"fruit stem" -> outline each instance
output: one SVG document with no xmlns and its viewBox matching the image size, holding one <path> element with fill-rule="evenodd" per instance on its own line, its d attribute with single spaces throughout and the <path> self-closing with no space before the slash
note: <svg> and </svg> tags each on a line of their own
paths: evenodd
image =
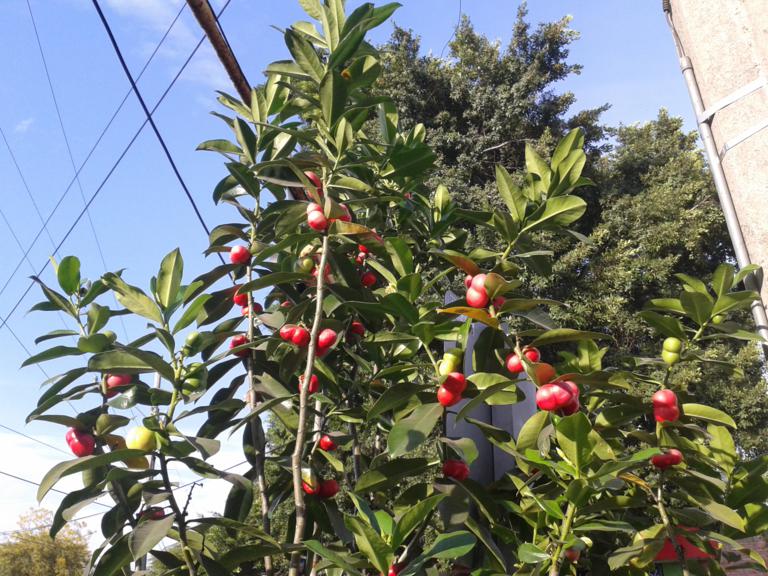
<svg viewBox="0 0 768 576">
<path fill-rule="evenodd" d="M 685 561 L 684 553 L 681 545 L 677 540 L 669 517 L 666 510 L 663 500 L 663 484 L 664 470 L 660 472 L 659 482 L 656 499 L 657 508 L 668 536 L 674 548 L 681 567 L 683 576 L 690 576 Z"/>
<path fill-rule="evenodd" d="M 304 384 L 300 387 L 299 402 L 299 413 L 295 444 L 291 460 L 291 465 L 293 480 L 294 501 L 296 510 L 296 517 L 293 543 L 298 545 L 302 543 L 306 522 L 306 511 L 302 486 L 301 466 L 304 453 L 307 428 L 309 384 L 313 371 L 317 345 L 317 340 L 323 313 L 323 299 L 325 287 L 325 274 L 321 273 L 317 277 L 316 294 L 316 305 L 303 380 Z M 290 561 L 289 576 L 298 576 L 300 567 L 301 549 L 296 549 L 291 554 Z M 322 245 L 319 270 L 324 271 L 328 261 L 329 237 L 325 234 Z"/>
<path fill-rule="evenodd" d="M 440 378 L 440 375 L 438 365 L 433 353 L 429 347 L 430 346 L 425 346 L 425 349 L 435 371 L 436 375 Z"/>
<path fill-rule="evenodd" d="M 191 555 L 188 543 L 186 531 L 186 524 L 184 515 L 180 509 L 174 495 L 168 472 L 167 462 L 163 454 L 159 453 L 158 457 L 160 465 L 160 471 L 164 486 L 168 494 L 168 501 L 176 517 L 176 522 L 178 526 L 178 533 L 184 559 L 188 569 L 189 576 L 197 576 L 197 572 L 194 561 Z"/>
<path fill-rule="evenodd" d="M 560 542 L 557 547 L 555 553 L 552 558 L 552 564 L 550 570 L 550 576 L 559 576 L 559 565 L 564 549 L 564 543 L 571 530 L 576 511 L 576 506 L 571 502 L 569 502 L 561 529 L 559 538 Z"/>
</svg>

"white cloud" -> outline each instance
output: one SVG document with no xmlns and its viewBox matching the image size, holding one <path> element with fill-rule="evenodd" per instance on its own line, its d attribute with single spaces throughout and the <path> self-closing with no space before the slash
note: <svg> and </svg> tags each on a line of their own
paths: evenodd
<svg viewBox="0 0 768 576">
<path fill-rule="evenodd" d="M 14 132 L 19 133 L 25 133 L 28 131 L 35 121 L 35 117 L 29 117 L 18 122 L 13 128 Z"/>
</svg>

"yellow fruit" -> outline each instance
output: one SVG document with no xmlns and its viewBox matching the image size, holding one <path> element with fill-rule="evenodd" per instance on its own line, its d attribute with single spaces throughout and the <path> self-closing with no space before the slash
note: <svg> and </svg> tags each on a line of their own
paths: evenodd
<svg viewBox="0 0 768 576">
<path fill-rule="evenodd" d="M 137 456 L 139 457 L 128 458 L 123 461 L 128 468 L 132 469 L 141 470 L 145 470 L 149 468 L 149 463 L 148 459 L 144 456 Z"/>
<path fill-rule="evenodd" d="M 682 349 L 682 342 L 677 338 L 673 337 L 669 337 L 664 340 L 663 345 L 663 350 L 668 352 L 675 353 L 679 353 Z"/>
<path fill-rule="evenodd" d="M 680 360 L 680 354 L 666 350 L 663 350 L 661 356 L 664 362 L 671 366 L 676 363 Z"/>
<path fill-rule="evenodd" d="M 126 435 L 126 444 L 127 448 L 148 451 L 154 450 L 156 446 L 156 442 L 154 432 L 143 426 L 132 428 Z"/>
</svg>

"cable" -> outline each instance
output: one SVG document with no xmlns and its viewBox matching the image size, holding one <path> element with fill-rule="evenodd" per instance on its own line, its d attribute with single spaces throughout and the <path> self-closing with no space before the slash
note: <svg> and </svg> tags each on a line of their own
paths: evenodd
<svg viewBox="0 0 768 576">
<path fill-rule="evenodd" d="M 129 69 L 109 24 L 99 4 L 98 0 L 92 0 L 93 4 L 97 11 L 103 25 L 122 67 L 141 106 L 152 128 L 179 183 L 183 189 L 200 223 L 208 236 L 210 236 L 210 231 L 175 162 L 163 138 Z M 220 259 L 224 262 L 223 257 L 218 253 Z"/>
<path fill-rule="evenodd" d="M 456 33 L 461 23 L 461 19 L 463 14 L 462 5 L 462 0 L 459 0 L 459 10 L 457 23 L 454 29 L 452 34 L 446 42 L 441 51 L 439 58 L 442 59 L 445 50 L 456 35 Z"/>
<path fill-rule="evenodd" d="M 39 487 L 40 483 L 0 470 L 0 474 L 22 482 L 30 484 Z M 64 495 L 68 495 L 68 493 L 51 487 L 51 491 Z M 94 503 L 111 509 L 111 506 L 97 501 L 92 502 Z"/>
<path fill-rule="evenodd" d="M 58 245 L 59 248 L 67 239 L 83 216 L 85 211 L 96 198 L 120 163 L 132 146 L 149 121 L 148 117 L 142 123 L 112 166 L 77 217 L 68 230 Z M 172 88 L 200 47 L 205 39 L 204 35 L 199 41 L 150 112 L 150 117 L 158 108 Z M 8 320 L 17 309 L 35 284 L 32 281 L 27 288 L 8 313 L 0 323 L 0 328 L 7 326 Z M 48 259 L 38 273 L 38 277 L 46 269 L 50 262 Z M 227 0 L 219 13 L 220 16 L 232 0 Z M 2 289 L 0 289 L 0 296 L 2 293 Z"/>
<path fill-rule="evenodd" d="M 21 436 L 45 446 L 69 456 L 69 453 L 64 450 L 60 448 L 47 443 L 12 428 L 3 424 L 0 424 L 0 428 L 7 430 Z"/>
<path fill-rule="evenodd" d="M 98 146 L 132 93 L 132 89 L 129 89 L 92 146 L 85 158 L 48 216 L 43 223 L 43 227 L 39 229 L 23 256 L 16 265 L 9 278 L 0 289 L 0 295 L 2 295 L 9 284 L 16 274 L 23 263 L 24 259 L 35 245 L 37 241 L 60 206 L 80 173 L 89 161 Z M 145 72 L 183 12 L 184 8 L 187 5 L 183 3 L 181 8 L 146 61 L 137 77 L 137 81 L 142 77 Z"/>
</svg>

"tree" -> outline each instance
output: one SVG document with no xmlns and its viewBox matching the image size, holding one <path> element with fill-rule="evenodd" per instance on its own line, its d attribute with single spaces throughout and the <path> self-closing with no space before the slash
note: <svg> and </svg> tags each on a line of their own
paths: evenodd
<svg viewBox="0 0 768 576">
<path fill-rule="evenodd" d="M 53 515 L 50 511 L 39 509 L 30 511 L 19 518 L 17 530 L 9 535 L 6 541 L 0 543 L 0 576 L 80 576 L 89 558 L 89 552 L 87 542 L 88 535 L 83 524 L 74 522 L 68 524 L 54 540 L 48 536 L 48 529 L 52 523 Z"/>
<path fill-rule="evenodd" d="M 168 252 L 146 288 L 130 284 L 120 271 L 88 281 L 74 255 L 55 263 L 56 287 L 38 280 L 45 299 L 34 310 L 62 312 L 77 330 L 45 333 L 38 343 L 76 335 L 77 347 L 52 345 L 26 360 L 25 365 L 67 358 L 68 371 L 50 380 L 30 417 L 69 426 L 65 437 L 76 458 L 55 465 L 40 482 L 40 499 L 64 477 L 83 471 L 83 488 L 68 493 L 53 520 L 51 536 L 63 529 L 65 512 L 108 493 L 115 504 L 101 522 L 105 541 L 93 555 L 90 576 L 112 575 L 148 552 L 172 574 L 215 575 L 257 570 L 298 576 L 324 571 L 352 576 L 381 573 L 409 576 L 481 569 L 481 574 L 573 574 L 579 566 L 600 573 L 647 573 L 657 552 L 670 542 L 685 576 L 702 569 L 687 562 L 680 538 L 707 553 L 706 573 L 719 574 L 719 546 L 739 547 L 732 537 L 765 529 L 768 460 L 742 460 L 732 437 L 733 419 L 678 385 L 678 374 L 702 366 L 711 339 L 742 339 L 747 332 L 737 320 L 757 295 L 740 288 L 746 272 L 721 263 L 709 283 L 685 275 L 676 297 L 652 299 L 642 318 L 657 332 L 654 358 L 635 357 L 608 364 L 609 326 L 582 330 L 559 325 L 551 316 L 563 303 L 532 296 L 526 282 L 551 269 L 553 257 L 589 207 L 579 193 L 593 182 L 582 176 L 587 159 L 583 130 L 568 130 L 545 159 L 530 142 L 524 147 L 525 171 L 515 177 L 501 164 L 493 170 L 496 203 L 462 208 L 447 187 L 427 185 L 435 159 L 421 123 L 403 131 L 393 101 L 371 90 L 381 70 L 377 51 L 363 40 L 367 32 L 384 22 L 399 6 L 363 4 L 347 15 L 342 0 L 301 0 L 312 22 L 298 22 L 283 31 L 290 59 L 270 64 L 265 84 L 253 90 L 251 106 L 221 94 L 233 140 L 207 140 L 199 148 L 224 155 L 227 174 L 212 192 L 215 202 L 235 208 L 238 218 L 211 231 L 208 253 L 228 252 L 229 260 L 186 284 L 180 250 Z M 192 519 L 168 477 L 171 461 L 203 477 L 220 477 L 233 484 L 222 515 Z M 471 438 L 455 438 L 447 428 L 449 408 L 516 461 L 497 482 L 477 482 L 469 469 L 480 453 Z M 533 382 L 538 410 L 517 435 L 470 417 L 474 405 L 512 405 L 522 400 L 519 377 Z M 244 453 L 252 467 L 244 476 L 217 469 L 208 462 L 224 437 L 242 434 Z M 123 343 L 107 327 L 113 317 L 129 313 L 148 322 L 146 335 Z M 474 324 L 484 326 L 465 374 L 461 353 L 442 351 L 447 341 L 464 350 Z M 50 412 L 72 398 L 90 400 L 90 408 L 73 417 Z M 142 425 L 122 433 L 129 420 L 123 413 L 136 404 L 148 407 Z M 272 445 L 261 427 L 262 413 L 281 423 Z M 446 304 L 443 279 L 465 284 L 457 300 Z M 271 524 L 274 509 L 290 511 L 286 525 Z M 155 549 L 164 538 L 175 539 L 177 554 Z M 479 227 L 491 241 L 484 245 L 465 231 Z M 652 397 L 628 393 L 642 386 Z M 106 306 L 112 295 L 122 308 Z M 222 551 L 221 530 L 230 538 Z"/>
</svg>

